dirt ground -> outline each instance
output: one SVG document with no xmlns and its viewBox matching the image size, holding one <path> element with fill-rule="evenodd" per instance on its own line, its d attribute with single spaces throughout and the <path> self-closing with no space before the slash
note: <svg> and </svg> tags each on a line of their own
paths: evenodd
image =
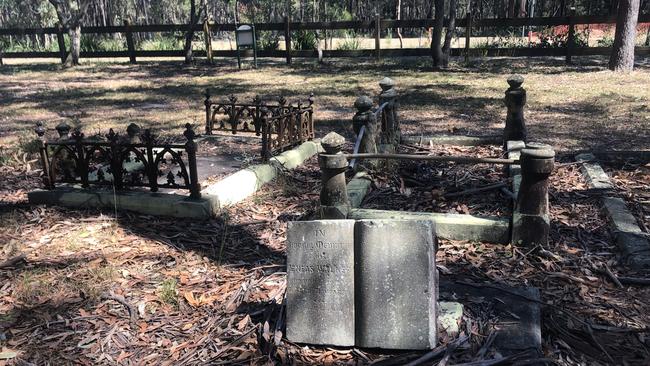
<svg viewBox="0 0 650 366">
<path fill-rule="evenodd" d="M 369 60 L 336 59 L 319 66 L 314 60 L 295 59 L 293 66 L 286 66 L 279 60 L 262 62 L 259 68 L 239 71 L 233 61 L 220 59 L 217 65 L 181 66 L 178 61 L 144 62 L 138 64 L 90 63 L 74 69 L 63 69 L 57 64 L 8 65 L 0 68 L 0 145 L 6 148 L 27 143 L 33 134 L 32 130 L 36 121 L 43 121 L 49 129 L 63 121 L 83 128 L 88 134 L 105 130 L 108 125 L 122 131 L 131 121 L 163 134 L 181 136 L 184 123 L 191 122 L 202 132 L 205 121 L 203 94 L 208 87 L 216 100 L 235 93 L 242 102 L 258 94 L 266 100 L 284 96 L 291 101 L 306 99 L 312 91 L 316 98 L 315 120 L 321 136 L 332 130 L 351 132 L 351 119 L 354 113 L 353 103 L 356 97 L 365 94 L 376 97 L 379 89 L 377 82 L 386 75 L 396 80 L 401 102 L 401 118 L 408 133 L 499 134 L 504 124 L 506 110 L 503 101 L 507 75 L 521 72 L 526 78 L 524 85 L 528 92 L 526 116 L 531 138 L 553 144 L 560 149 L 596 148 L 603 149 L 646 148 L 650 133 L 650 59 L 639 59 L 636 71 L 630 74 L 615 74 L 606 70 L 606 60 L 602 58 L 578 58 L 576 66 L 566 66 L 562 58 L 520 58 L 474 59 L 467 68 L 459 59 L 448 72 L 431 73 L 428 58 L 386 59 L 379 64 Z"/>
<path fill-rule="evenodd" d="M 176 63 L 132 65 L 95 64 L 68 71 L 51 65 L 1 67 L 0 74 L 2 160 L 0 171 L 0 365 L 62 364 L 142 364 L 185 365 L 218 364 L 401 364 L 423 353 L 388 353 L 375 350 L 316 347 L 293 344 L 284 337 L 283 299 L 286 286 L 285 230 L 287 221 L 311 219 L 316 211 L 321 176 L 315 158 L 291 173 L 286 173 L 254 195 L 212 220 L 183 220 L 121 212 L 71 209 L 28 205 L 25 192 L 40 186 L 40 169 L 35 156 L 25 151 L 33 122 L 43 119 L 49 128 L 64 120 L 78 123 L 91 131 L 114 126 L 122 128 L 134 121 L 171 137 L 188 121 L 203 125 L 202 90 L 209 85 L 217 93 L 302 96 L 315 91 L 320 135 L 333 129 L 351 135 L 352 104 L 357 94 L 377 94 L 377 81 L 387 74 L 395 79 L 402 94 L 401 114 L 406 130 L 414 134 L 453 133 L 493 134 L 501 131 L 505 114 L 502 98 L 509 72 L 526 72 L 529 105 L 526 116 L 533 138 L 556 145 L 559 161 L 551 182 L 551 239 L 547 248 L 530 248 L 441 240 L 437 260 L 442 277 L 482 283 L 539 287 L 542 299 L 543 360 L 562 365 L 647 365 L 650 358 L 650 286 L 617 286 L 612 276 L 645 277 L 621 266 L 597 196 L 591 193 L 572 158 L 572 151 L 589 148 L 622 149 L 647 148 L 650 125 L 650 67 L 641 65 L 634 74 L 616 75 L 603 69 L 603 60 L 585 59 L 580 66 L 565 67 L 561 60 L 477 60 L 473 66 L 436 74 L 426 71 L 425 61 L 411 60 L 404 64 L 332 62 L 324 66 L 298 62 L 295 66 L 264 65 L 258 70 L 237 71 L 230 65 L 181 67 Z M 475 196 L 444 197 L 472 187 L 504 181 L 501 168 L 482 165 L 469 169 L 448 164 L 404 165 L 393 173 L 375 173 L 377 184 L 363 206 L 380 208 L 392 202 L 406 210 L 505 215 L 511 210 L 505 194 L 497 189 Z M 605 167 L 617 186 L 617 195 L 626 196 L 647 230 L 648 166 L 617 164 Z M 476 299 L 484 314 L 461 328 L 470 339 L 450 355 L 449 365 L 499 358 L 497 354 L 480 352 L 494 330 L 495 314 Z M 437 154 L 500 155 L 498 147 L 436 149 Z M 206 156 L 221 148 L 251 160 L 248 149 L 205 143 L 200 149 Z M 508 363 L 531 364 L 524 355 Z"/>
</svg>

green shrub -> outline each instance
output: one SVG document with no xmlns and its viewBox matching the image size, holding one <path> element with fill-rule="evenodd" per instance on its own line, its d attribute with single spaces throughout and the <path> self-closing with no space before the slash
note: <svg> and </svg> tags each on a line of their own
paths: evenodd
<svg viewBox="0 0 650 366">
<path fill-rule="evenodd" d="M 277 50 L 280 45 L 280 38 L 278 32 L 272 31 L 259 31 L 258 45 L 261 50 L 270 51 Z"/>
<path fill-rule="evenodd" d="M 302 30 L 295 32 L 292 47 L 296 50 L 311 50 L 316 49 L 317 45 L 317 37 L 315 31 L 309 31 Z"/>
<path fill-rule="evenodd" d="M 357 38 L 346 35 L 345 40 L 341 43 L 338 45 L 337 49 L 340 50 L 344 50 L 348 51 L 353 50 L 358 50 L 360 47 L 360 40 Z"/>
<path fill-rule="evenodd" d="M 598 40 L 597 42 L 597 46 L 600 47 L 612 47 L 614 43 L 614 38 L 609 34 L 605 34 L 603 38 Z"/>
<path fill-rule="evenodd" d="M 155 50 L 159 51 L 164 50 L 174 50 L 183 49 L 183 41 L 182 37 L 173 36 L 163 36 L 157 35 L 151 40 L 146 40 L 141 43 L 140 49 L 145 50 Z"/>
</svg>

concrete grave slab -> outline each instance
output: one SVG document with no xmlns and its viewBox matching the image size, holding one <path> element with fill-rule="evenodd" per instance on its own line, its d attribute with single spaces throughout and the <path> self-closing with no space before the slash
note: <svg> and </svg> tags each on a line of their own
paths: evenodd
<svg viewBox="0 0 650 366">
<path fill-rule="evenodd" d="M 202 193 L 216 201 L 220 207 L 230 206 L 239 202 L 250 196 L 260 189 L 263 185 L 275 179 L 280 169 L 293 169 L 302 164 L 303 162 L 316 154 L 322 149 L 319 142 L 315 141 L 308 141 L 293 149 L 285 152 L 271 159 L 268 164 L 264 164 L 254 165 L 236 172 L 213 184 L 205 188 Z"/>
<path fill-rule="evenodd" d="M 351 220 L 320 220 L 318 221 L 289 222 L 287 230 L 287 336 L 292 342 L 314 344 L 344 346 L 353 346 L 355 341 L 355 322 L 354 229 L 355 222 Z"/>
</svg>

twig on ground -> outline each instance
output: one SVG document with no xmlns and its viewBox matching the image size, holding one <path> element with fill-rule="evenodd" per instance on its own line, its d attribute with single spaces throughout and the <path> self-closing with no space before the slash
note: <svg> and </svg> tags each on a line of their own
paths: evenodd
<svg viewBox="0 0 650 366">
<path fill-rule="evenodd" d="M 417 366 L 434 359 L 446 352 L 450 349 L 454 349 L 468 341 L 469 336 L 462 336 L 451 342 L 446 345 L 438 347 L 427 353 L 421 357 L 417 359 L 406 364 L 406 366 Z"/>
<path fill-rule="evenodd" d="M 506 186 L 506 183 L 502 182 L 498 182 L 500 183 L 491 184 L 486 186 L 476 188 L 468 189 L 463 191 L 444 194 L 444 197 L 452 197 L 470 194 L 482 192 L 504 187 Z"/>
<path fill-rule="evenodd" d="M 131 321 L 134 322 L 137 320 L 138 316 L 136 310 L 123 296 L 116 294 L 112 292 L 105 292 L 100 295 L 101 300 L 112 300 L 117 302 L 123 305 L 127 309 Z"/>
<path fill-rule="evenodd" d="M 637 285 L 646 286 L 650 285 L 650 278 L 643 278 L 623 277 L 618 277 L 620 283 L 628 285 Z"/>
<path fill-rule="evenodd" d="M 16 256 L 5 261 L 1 263 L 0 264 L 0 268 L 4 268 L 15 267 L 17 264 L 26 262 L 26 255 L 24 254 L 19 254 L 21 255 Z"/>
</svg>

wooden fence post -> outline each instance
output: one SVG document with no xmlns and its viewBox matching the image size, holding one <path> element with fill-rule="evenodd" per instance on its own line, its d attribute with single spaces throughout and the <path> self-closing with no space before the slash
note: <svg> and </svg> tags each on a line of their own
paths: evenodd
<svg viewBox="0 0 650 366">
<path fill-rule="evenodd" d="M 470 10 L 467 14 L 466 19 L 466 24 L 465 45 L 465 63 L 469 62 L 470 49 L 471 45 L 471 37 L 472 21 L 472 17 L 471 12 Z"/>
<path fill-rule="evenodd" d="M 124 24 L 126 28 L 126 34 L 127 46 L 129 54 L 130 64 L 135 64 L 136 63 L 136 59 L 134 42 L 129 20 L 124 20 Z"/>
<path fill-rule="evenodd" d="M 290 23 L 290 19 L 289 15 L 284 17 L 285 29 L 284 28 L 285 35 L 285 39 L 286 57 L 286 61 L 289 66 L 292 62 L 291 51 L 291 36 Z"/>
<path fill-rule="evenodd" d="M 380 14 L 376 14 L 375 25 L 375 44 L 376 58 L 379 62 L 381 55 L 380 53 L 381 47 L 380 43 L 381 39 L 381 18 Z"/>
<path fill-rule="evenodd" d="M 65 62 L 67 53 L 66 50 L 63 30 L 63 26 L 60 22 L 57 25 L 57 38 L 61 62 L 63 65 Z"/>
<path fill-rule="evenodd" d="M 575 43 L 575 18 L 574 20 L 575 12 L 575 8 L 572 7 L 568 19 L 568 35 L 566 51 L 566 64 L 572 64 L 572 54 L 574 53 Z"/>
<path fill-rule="evenodd" d="M 206 56 L 209 63 L 213 63 L 212 46 L 212 39 L 210 29 L 210 25 L 208 20 L 206 20 L 203 27 L 206 46 Z"/>
</svg>

